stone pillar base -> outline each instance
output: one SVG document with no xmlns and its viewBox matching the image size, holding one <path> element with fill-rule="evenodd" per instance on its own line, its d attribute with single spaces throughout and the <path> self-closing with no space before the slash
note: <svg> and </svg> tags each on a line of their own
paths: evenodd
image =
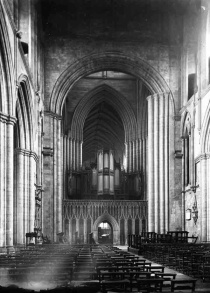
<svg viewBox="0 0 210 293">
<path fill-rule="evenodd" d="M 6 246 L 7 252 L 8 254 L 16 252 L 15 251 L 15 250 L 14 246 L 8 246 L 7 248 Z"/>
<path fill-rule="evenodd" d="M 5 247 L 0 247 L 0 253 L 7 253 L 7 248 Z"/>
<path fill-rule="evenodd" d="M 25 249 L 25 245 L 23 244 L 16 244 L 14 247 L 15 252 L 17 252 L 21 250 L 21 249 Z"/>
</svg>

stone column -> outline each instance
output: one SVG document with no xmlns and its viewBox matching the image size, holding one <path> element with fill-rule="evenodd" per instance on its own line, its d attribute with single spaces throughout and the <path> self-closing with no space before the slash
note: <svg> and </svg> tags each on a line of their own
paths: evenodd
<svg viewBox="0 0 210 293">
<path fill-rule="evenodd" d="M 61 162 L 60 167 L 60 182 L 61 186 L 60 184 L 61 201 L 61 211 L 63 211 L 62 206 L 62 201 L 64 198 L 64 183 L 63 185 L 64 179 L 64 171 L 63 173 L 64 165 L 64 155 L 63 151 L 64 149 L 63 142 L 64 144 L 63 138 L 63 134 L 61 130 L 60 137 L 60 164 Z M 61 228 L 64 229 L 63 221 L 62 220 L 62 215 L 61 217 Z M 62 128 L 62 122 L 60 122 L 60 131 Z"/>
<path fill-rule="evenodd" d="M 73 155 L 72 151 L 73 153 L 72 139 L 73 138 L 69 138 L 69 170 L 72 170 L 73 166 L 73 160 L 72 162 L 73 158 L 72 160 Z"/>
<path fill-rule="evenodd" d="M 125 143 L 125 162 L 126 160 L 125 168 L 125 172 L 128 172 L 128 143 Z"/>
<path fill-rule="evenodd" d="M 25 235 L 23 233 L 23 211 L 24 207 L 23 190 L 23 179 L 24 169 L 23 165 L 24 159 L 24 155 L 22 151 L 21 153 L 21 149 L 17 149 L 19 150 L 16 150 L 16 175 L 17 173 L 16 184 L 17 188 L 16 193 L 17 196 L 16 201 L 16 212 L 15 210 L 16 218 L 16 227 L 14 227 L 14 231 L 15 230 L 17 244 L 23 244 Z"/>
<path fill-rule="evenodd" d="M 140 171 L 139 162 L 139 141 L 137 138 L 136 143 L 136 160 L 135 158 L 136 162 L 136 171 Z"/>
<path fill-rule="evenodd" d="M 56 169 L 56 150 L 54 146 L 56 142 L 56 128 L 54 127 L 56 123 L 55 115 L 53 113 L 45 112 L 44 119 L 44 128 L 43 130 L 45 134 L 43 137 L 43 152 L 42 150 L 43 158 L 43 187 L 44 191 L 42 199 L 42 230 L 43 234 L 48 236 L 51 241 L 56 241 L 55 221 L 56 221 L 55 217 L 55 213 L 56 207 L 54 206 L 55 202 L 56 194 L 56 177 L 54 172 Z"/>
<path fill-rule="evenodd" d="M 133 165 L 132 154 L 132 143 L 130 140 L 128 145 L 129 149 L 128 154 L 129 158 L 128 163 L 129 169 L 129 173 L 131 173 L 133 169 Z"/>
<path fill-rule="evenodd" d="M 201 222 L 201 241 L 207 241 L 207 202 L 206 198 L 207 190 L 207 160 L 206 155 L 203 155 L 201 159 L 201 198 L 201 209 L 202 213 Z"/>
<path fill-rule="evenodd" d="M 36 163 L 35 158 L 38 162 L 38 158 L 35 153 L 31 153 L 29 159 L 29 230 L 30 232 L 34 232 L 35 211 L 35 178 L 34 178 L 36 167 Z"/>
<path fill-rule="evenodd" d="M 142 157 L 143 159 L 143 152 L 142 143 L 142 139 L 139 139 L 139 169 L 141 172 L 142 174 L 142 168 L 143 162 Z"/>
<path fill-rule="evenodd" d="M 14 128 L 15 118 L 10 117 L 7 122 L 6 131 L 6 154 L 5 152 L 6 158 L 6 171 L 5 169 L 6 175 L 6 243 L 8 251 L 13 250 L 13 182 L 14 150 L 14 140 L 13 142 L 14 134 Z"/>
<path fill-rule="evenodd" d="M 145 137 L 142 142 L 142 166 L 143 182 L 144 197 L 144 201 L 147 197 L 147 169 L 148 169 L 147 162 L 146 157 L 147 159 L 147 140 Z"/>
<path fill-rule="evenodd" d="M 60 118 L 57 122 L 57 163 L 57 191 L 56 198 L 57 196 L 57 201 L 56 206 L 57 204 L 56 215 L 57 220 L 56 227 L 56 232 L 58 233 L 62 232 L 63 228 L 62 230 L 62 173 L 61 169 L 62 159 L 62 155 L 61 150 L 62 152 L 61 143 L 61 121 Z"/>
<path fill-rule="evenodd" d="M 74 172 L 76 169 L 76 148 L 75 143 L 76 145 L 75 139 L 72 139 L 72 168 Z"/>
<path fill-rule="evenodd" d="M 6 133 L 6 125 L 5 121 L 1 120 L 2 117 L 0 115 L 0 247 L 1 251 L 6 246 L 5 227 L 6 221 L 5 223 L 6 209 L 6 204 L 5 189 L 6 191 L 5 184 L 5 179 L 6 159 Z"/>
<path fill-rule="evenodd" d="M 82 168 L 82 151 L 83 145 L 83 141 L 80 141 L 80 152 L 79 165 L 79 170 L 83 169 Z"/>
<path fill-rule="evenodd" d="M 186 186 L 189 182 L 188 183 L 189 174 L 189 170 L 188 166 L 189 168 L 188 162 L 189 158 L 188 157 L 189 152 L 188 154 L 189 147 L 189 138 L 187 139 L 186 137 L 185 139 L 185 184 Z"/>
<path fill-rule="evenodd" d="M 63 174 L 64 174 L 63 178 L 63 182 L 64 192 L 63 191 L 64 199 L 68 198 L 67 197 L 67 172 L 68 168 L 67 163 L 68 162 L 67 157 L 67 137 L 65 134 L 63 137 Z"/>
<path fill-rule="evenodd" d="M 191 128 L 190 146 L 190 156 L 191 154 L 190 161 L 190 178 L 191 186 L 194 187 L 195 185 L 195 177 L 194 173 L 195 175 L 194 159 L 194 131 L 195 125 L 194 127 L 194 122 L 193 120 L 193 124 Z"/>
<path fill-rule="evenodd" d="M 188 154 L 189 166 L 188 164 L 189 168 L 189 174 L 188 172 L 189 180 L 189 185 L 192 186 L 191 175 L 192 170 L 191 169 L 192 162 L 191 161 L 191 154 L 190 149 L 191 151 L 191 146 L 192 142 L 191 133 L 189 134 L 188 145 Z"/>
<path fill-rule="evenodd" d="M 164 130 L 164 118 L 165 114 L 164 103 L 164 95 L 160 95 L 159 98 L 159 194 L 160 192 L 159 197 L 160 203 L 159 207 L 160 219 L 160 233 L 165 233 L 165 179 L 164 160 L 166 156 L 165 157 L 164 150 L 164 139 L 165 135 Z"/>
<path fill-rule="evenodd" d="M 206 203 L 207 208 L 206 217 L 207 235 L 206 237 L 207 241 L 210 241 L 210 183 L 208 179 L 207 192 L 206 197 L 207 205 Z M 207 166 L 208 166 L 207 173 L 208 174 L 210 174 L 210 159 L 208 155 Z M 201 212 L 199 215 L 198 213 L 198 217 L 201 217 Z M 197 212 L 199 213 L 199 211 Z"/>
<path fill-rule="evenodd" d="M 170 97 L 167 93 L 165 96 L 165 110 L 164 108 L 165 116 L 165 120 L 164 139 L 164 174 L 165 192 L 165 196 L 164 200 L 165 204 L 165 231 L 167 232 L 169 229 L 169 203 L 170 205 L 169 198 L 169 105 Z"/>
<path fill-rule="evenodd" d="M 24 196 L 23 194 L 24 200 L 24 224 L 23 222 L 24 228 L 24 235 L 29 232 L 30 232 L 29 229 L 29 183 L 29 155 L 28 151 L 24 150 L 24 186 Z M 24 236 L 24 244 L 26 240 Z"/>
<path fill-rule="evenodd" d="M 132 166 L 133 164 L 133 170 L 131 171 L 135 172 L 136 170 L 136 150 L 135 139 L 132 143 L 133 149 L 132 148 L 133 161 Z"/>
<path fill-rule="evenodd" d="M 79 164 L 80 152 L 80 148 L 79 141 L 77 140 L 75 140 L 75 155 L 76 161 L 75 165 L 76 171 L 79 171 Z"/>
<path fill-rule="evenodd" d="M 159 99 L 158 95 L 154 95 L 154 141 L 154 208 L 155 216 L 154 214 L 155 222 L 155 232 L 158 233 L 159 233 L 159 219 L 160 215 L 159 210 Z"/>
<path fill-rule="evenodd" d="M 57 229 L 56 231 L 57 223 L 57 195 L 58 197 L 57 190 L 58 179 L 57 176 L 57 121 L 56 117 L 53 117 L 53 147 L 54 151 L 53 158 L 53 241 L 57 242 Z"/>
<path fill-rule="evenodd" d="M 72 244 L 72 219 L 69 219 L 69 243 Z"/>
<path fill-rule="evenodd" d="M 66 166 L 68 172 L 70 169 L 70 139 L 67 135 L 66 138 Z"/>
<path fill-rule="evenodd" d="M 139 151 L 139 156 L 138 154 L 139 158 L 139 171 L 142 173 L 143 170 L 142 169 L 143 160 L 142 153 L 142 139 L 140 138 L 138 143 Z"/>
<path fill-rule="evenodd" d="M 185 138 L 182 137 L 182 220 L 181 218 L 182 222 L 182 230 L 185 231 Z"/>
<path fill-rule="evenodd" d="M 147 191 L 148 207 L 148 231 L 150 232 L 155 231 L 155 227 L 154 222 L 155 224 L 154 211 L 154 114 L 153 116 L 154 110 L 154 101 L 152 96 L 147 97 L 148 105 L 148 187 Z"/>
<path fill-rule="evenodd" d="M 124 220 L 124 229 L 125 241 L 125 245 L 129 244 L 128 243 L 128 220 L 126 217 Z"/>
</svg>

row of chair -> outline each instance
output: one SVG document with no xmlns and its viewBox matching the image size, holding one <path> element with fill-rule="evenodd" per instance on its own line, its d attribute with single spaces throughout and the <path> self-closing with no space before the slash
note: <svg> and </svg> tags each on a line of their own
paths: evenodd
<svg viewBox="0 0 210 293">
<path fill-rule="evenodd" d="M 208 278 L 210 278 L 210 246 L 202 244 L 179 243 L 173 244 L 174 243 L 169 244 L 159 243 L 148 243 L 142 245 L 142 249 L 141 252 L 144 257 L 148 259 L 159 263 L 166 266 L 170 267 L 174 269 L 190 276 L 198 278 L 202 278 L 203 282 Z"/>
<path fill-rule="evenodd" d="M 155 265 L 143 258 L 132 254 L 127 251 L 123 251 L 116 247 L 109 246 L 89 245 L 54 245 L 35 247 L 28 249 L 22 250 L 18 253 L 10 255 L 4 255 L 0 256 L 0 286 L 3 279 L 8 283 L 28 282 L 36 281 L 37 282 L 46 281 L 53 283 L 57 286 L 69 286 L 73 286 L 74 282 L 90 280 L 97 284 L 101 290 L 105 293 L 109 290 L 117 290 L 132 291 L 134 290 L 150 292 L 157 292 L 162 290 L 167 285 L 172 292 L 177 289 L 177 284 L 182 281 L 176 278 L 176 274 L 165 273 L 165 265 Z M 194 292 L 196 280 L 192 278 L 185 280 Z"/>
<path fill-rule="evenodd" d="M 106 251 L 93 257 L 98 259 L 95 260 L 95 264 L 101 288 L 103 292 L 107 292 L 107 290 L 116 290 L 117 287 L 121 287 L 121 289 L 125 290 L 130 289 L 131 292 L 134 289 L 143 292 L 143 291 L 148 292 L 161 292 L 162 288 L 166 288 L 172 292 L 179 289 L 183 282 L 185 290 L 190 288 L 193 292 L 195 289 L 196 279 L 188 278 L 184 278 L 184 284 L 182 278 L 177 279 L 175 273 L 167 273 L 164 271 L 165 267 L 158 265 L 154 265 L 150 262 L 146 261 L 146 259 L 132 255 L 128 252 L 122 251 L 116 248 L 111 248 L 116 254 L 110 257 L 110 251 Z M 124 260 L 128 260 L 126 264 Z"/>
</svg>

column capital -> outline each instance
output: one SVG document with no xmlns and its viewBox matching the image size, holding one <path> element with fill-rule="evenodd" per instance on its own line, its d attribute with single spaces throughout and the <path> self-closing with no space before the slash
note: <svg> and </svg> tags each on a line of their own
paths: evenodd
<svg viewBox="0 0 210 293">
<path fill-rule="evenodd" d="M 30 150 L 25 149 L 21 148 L 16 148 L 15 151 L 16 154 L 21 154 L 25 156 L 29 156 L 30 154 Z"/>
<path fill-rule="evenodd" d="M 16 124 L 17 118 L 13 116 L 8 115 L 1 112 L 0 113 L 0 121 L 4 123 L 13 125 Z"/>
<path fill-rule="evenodd" d="M 55 119 L 60 120 L 62 120 L 62 116 L 59 115 L 51 111 L 44 111 L 44 115 L 47 116 L 48 116 Z"/>
<path fill-rule="evenodd" d="M 203 154 L 202 154 L 196 158 L 197 163 L 199 161 L 206 160 L 210 158 L 210 153 L 205 153 Z"/>
<path fill-rule="evenodd" d="M 33 157 L 36 162 L 40 161 L 39 160 L 38 155 L 34 152 L 33 151 L 21 148 L 16 148 L 15 151 L 16 154 L 21 154 L 25 156 L 32 157 Z"/>
<path fill-rule="evenodd" d="M 165 97 L 170 95 L 170 92 L 161 92 L 159 93 L 155 93 L 151 95 L 146 98 L 147 100 L 148 101 L 152 99 L 167 98 Z"/>
<path fill-rule="evenodd" d="M 35 152 L 31 151 L 30 150 L 30 155 L 28 156 L 32 157 L 37 163 L 39 161 L 39 157 L 38 156 Z"/>
<path fill-rule="evenodd" d="M 146 98 L 148 102 L 154 98 L 154 95 L 151 95 Z"/>
</svg>

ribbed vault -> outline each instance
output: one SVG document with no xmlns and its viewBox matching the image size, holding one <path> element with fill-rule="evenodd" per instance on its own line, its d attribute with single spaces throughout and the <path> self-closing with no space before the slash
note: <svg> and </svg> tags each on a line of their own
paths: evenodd
<svg viewBox="0 0 210 293">
<path fill-rule="evenodd" d="M 91 91 L 81 100 L 76 109 L 72 121 L 72 127 L 71 129 L 72 137 L 78 140 L 83 141 L 83 131 L 85 120 L 92 109 L 96 108 L 95 109 L 90 117 L 91 120 L 94 116 L 94 111 L 98 110 L 96 106 L 102 104 L 103 102 L 111 106 L 114 110 L 110 115 L 110 112 L 106 118 L 110 117 L 112 122 L 116 121 L 117 118 L 119 124 L 119 118 L 121 118 L 125 133 L 125 141 L 132 140 L 130 139 L 135 139 L 136 135 L 136 121 L 135 116 L 132 110 L 130 105 L 124 96 L 112 88 L 106 85 L 104 85 L 95 88 Z M 107 120 L 105 125 L 109 124 L 108 128 L 111 133 L 110 122 Z M 114 114 L 116 111 L 120 116 L 114 118 Z M 108 114 L 103 112 L 103 119 Z"/>
<path fill-rule="evenodd" d="M 117 112 L 109 103 L 103 101 L 94 107 L 92 109 L 89 113 L 85 121 L 83 135 L 83 162 L 87 161 L 90 158 L 94 158 L 96 153 L 98 149 L 111 149 L 115 151 L 115 157 L 117 160 L 122 159 L 124 148 L 124 129 L 121 118 Z"/>
</svg>

